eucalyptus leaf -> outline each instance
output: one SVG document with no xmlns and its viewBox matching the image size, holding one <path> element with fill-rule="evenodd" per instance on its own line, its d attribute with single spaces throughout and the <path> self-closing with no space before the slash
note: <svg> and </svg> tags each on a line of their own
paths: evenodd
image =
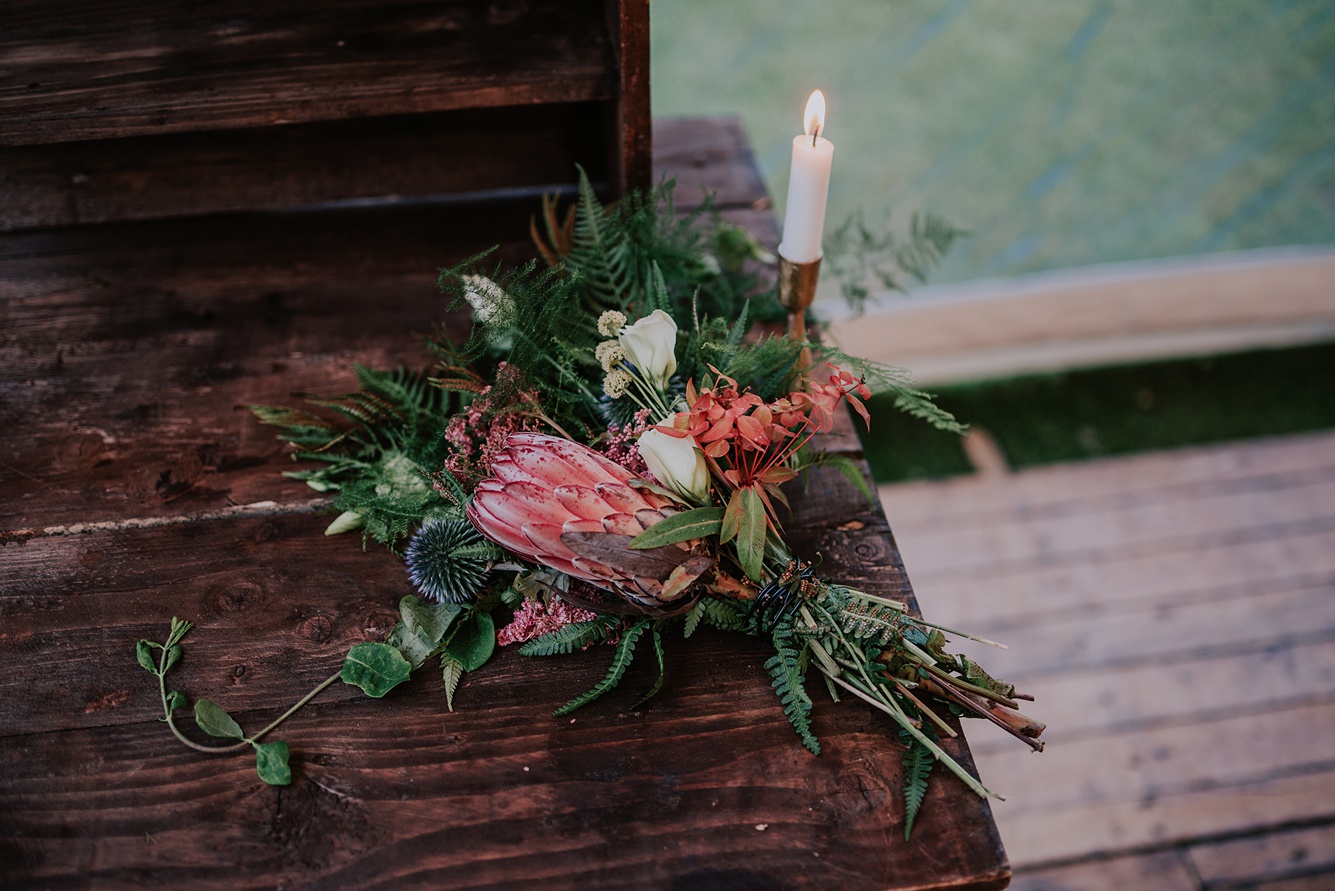
<svg viewBox="0 0 1335 891">
<path fill-rule="evenodd" d="M 361 688 L 369 697 L 381 698 L 396 686 L 409 678 L 412 669 L 410 664 L 396 648 L 386 643 L 360 643 L 350 649 L 340 676 L 344 682 Z"/>
<path fill-rule="evenodd" d="M 195 704 L 194 710 L 195 720 L 200 729 L 212 736 L 231 739 L 244 740 L 245 736 L 241 728 L 237 723 L 225 710 L 206 699 L 200 699 Z"/>
<path fill-rule="evenodd" d="M 491 656 L 495 648 L 496 635 L 494 622 L 489 613 L 477 613 L 472 616 L 470 620 L 461 625 L 454 637 L 444 651 L 444 657 L 459 662 L 465 671 L 473 671 L 483 666 Z"/>
<path fill-rule="evenodd" d="M 252 743 L 256 754 L 257 772 L 261 780 L 269 785 L 282 786 L 290 785 L 292 777 L 289 761 L 289 746 L 284 740 L 270 743 Z"/>
<path fill-rule="evenodd" d="M 155 674 L 159 673 L 157 664 L 153 656 L 153 648 L 161 649 L 161 645 L 141 638 L 136 645 L 136 658 L 141 667 L 150 672 Z"/>
<path fill-rule="evenodd" d="M 632 540 L 629 547 L 637 549 L 654 548 L 705 537 L 719 533 L 725 512 L 723 507 L 706 507 L 681 512 L 658 522 Z"/>
</svg>

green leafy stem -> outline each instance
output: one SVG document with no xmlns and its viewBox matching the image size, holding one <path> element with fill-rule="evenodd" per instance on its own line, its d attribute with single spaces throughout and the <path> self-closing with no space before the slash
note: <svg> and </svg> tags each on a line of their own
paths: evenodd
<svg viewBox="0 0 1335 891">
<path fill-rule="evenodd" d="M 164 713 L 161 719 L 184 746 L 205 754 L 228 754 L 250 747 L 255 751 L 257 772 L 261 780 L 270 785 L 289 785 L 292 779 L 287 742 L 260 741 L 338 680 L 360 688 L 368 697 L 381 698 L 408 678 L 431 657 L 440 656 L 449 706 L 462 675 L 483 665 L 491 655 L 495 638 L 494 626 L 488 612 L 452 603 L 426 604 L 411 595 L 399 602 L 402 621 L 393 628 L 386 643 L 364 642 L 351 647 L 339 671 L 322 681 L 275 720 L 256 733 L 248 736 L 230 714 L 207 698 L 195 701 L 193 709 L 195 724 L 210 736 L 236 741 L 225 745 L 204 745 L 187 737 L 175 721 L 175 712 L 188 706 L 190 700 L 179 690 L 168 691 L 166 677 L 184 655 L 181 642 L 194 624 L 173 616 L 167 639 L 161 643 L 141 638 L 136 645 L 136 659 L 143 668 L 156 676 Z"/>
</svg>

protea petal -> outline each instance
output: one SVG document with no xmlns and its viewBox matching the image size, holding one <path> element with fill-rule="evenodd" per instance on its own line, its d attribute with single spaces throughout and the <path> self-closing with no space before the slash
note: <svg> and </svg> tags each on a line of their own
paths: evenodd
<svg viewBox="0 0 1335 891">
<path fill-rule="evenodd" d="M 503 453 L 492 461 L 491 474 L 494 478 L 503 482 L 515 482 L 530 481 L 531 477 L 508 456 Z"/>
<path fill-rule="evenodd" d="M 487 537 L 505 549 L 521 555 L 531 557 L 530 543 L 518 528 L 510 526 L 491 513 L 487 506 L 490 500 L 475 497 L 466 509 L 466 514 L 473 525 Z"/>
<path fill-rule="evenodd" d="M 638 511 L 649 508 L 648 502 L 634 489 L 628 485 L 613 483 L 600 483 L 595 490 L 600 497 L 618 513 L 634 514 Z"/>
<path fill-rule="evenodd" d="M 589 474 L 583 466 L 563 460 L 563 456 L 551 450 L 534 445 L 509 445 L 520 435 L 516 434 L 508 438 L 506 450 L 515 467 L 524 474 L 528 480 L 545 482 L 552 488 L 566 484 L 585 486 L 591 489 L 599 483 L 608 479 L 606 474 Z"/>
<path fill-rule="evenodd" d="M 580 485 L 562 485 L 554 489 L 553 493 L 565 508 L 572 514 L 583 519 L 598 520 L 609 513 L 616 512 L 614 508 L 591 488 Z"/>
<path fill-rule="evenodd" d="M 637 521 L 633 515 L 620 513 L 605 516 L 602 521 L 603 531 L 614 534 L 623 535 L 634 537 L 644 531 L 644 527 Z"/>
</svg>

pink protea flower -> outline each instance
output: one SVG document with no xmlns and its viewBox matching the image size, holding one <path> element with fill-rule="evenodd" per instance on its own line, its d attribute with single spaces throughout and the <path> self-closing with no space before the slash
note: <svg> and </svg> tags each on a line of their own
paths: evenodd
<svg viewBox="0 0 1335 891">
<path fill-rule="evenodd" d="M 629 540 L 678 510 L 671 499 L 648 490 L 631 487 L 632 473 L 583 445 L 545 434 L 527 432 L 512 434 L 493 461 L 491 476 L 478 483 L 466 514 L 477 529 L 505 549 L 619 596 L 635 612 L 657 616 L 673 615 L 685 611 L 695 602 L 695 582 L 715 564 L 703 540 L 650 549 L 629 549 Z M 602 607 L 602 611 L 627 611 Z"/>
</svg>

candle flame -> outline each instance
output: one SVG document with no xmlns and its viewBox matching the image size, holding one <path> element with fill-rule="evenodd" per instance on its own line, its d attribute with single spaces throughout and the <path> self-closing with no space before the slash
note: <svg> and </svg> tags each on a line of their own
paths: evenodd
<svg viewBox="0 0 1335 891">
<path fill-rule="evenodd" d="M 824 122 L 826 110 L 826 100 L 821 90 L 815 90 L 808 99 L 804 113 L 804 134 L 815 137 L 824 130 Z"/>
</svg>

